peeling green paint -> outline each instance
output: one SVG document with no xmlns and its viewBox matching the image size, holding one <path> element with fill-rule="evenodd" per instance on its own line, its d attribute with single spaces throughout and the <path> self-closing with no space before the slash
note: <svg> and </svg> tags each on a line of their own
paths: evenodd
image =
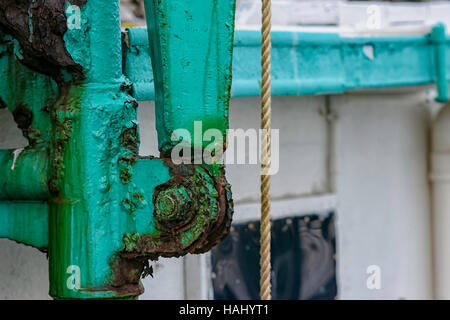
<svg viewBox="0 0 450 320">
<path fill-rule="evenodd" d="M 84 5 L 80 12 L 80 23 L 79 27 L 69 27 L 63 37 L 67 50 L 74 61 L 83 67 L 84 71 L 89 68 L 91 61 L 91 54 L 89 51 L 89 34 L 88 30 L 89 26 L 88 11 L 88 7 Z M 66 5 L 65 12 L 74 12 L 74 10 L 70 1 L 66 1 Z M 72 16 L 68 16 L 69 20 Z"/>
</svg>

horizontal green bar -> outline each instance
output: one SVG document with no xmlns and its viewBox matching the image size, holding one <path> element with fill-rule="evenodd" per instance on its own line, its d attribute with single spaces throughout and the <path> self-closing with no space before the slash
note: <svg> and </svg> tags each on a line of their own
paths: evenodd
<svg viewBox="0 0 450 320">
<path fill-rule="evenodd" d="M 19 149 L 17 150 L 0 150 L 0 200 L 46 200 L 49 198 L 48 182 L 49 169 L 48 154 L 45 149 L 38 150 L 32 149 Z"/>
<path fill-rule="evenodd" d="M 272 32 L 272 95 L 304 95 L 347 92 L 351 90 L 432 84 L 437 81 L 437 73 L 435 43 L 429 35 L 374 37 L 342 37 L 338 34 L 325 33 Z M 256 96 L 260 95 L 260 32 L 240 30 L 235 32 L 233 60 L 233 83 L 231 93 L 233 97 Z M 154 100 L 153 74 L 148 49 L 147 32 L 145 28 L 129 28 L 124 38 L 124 73 L 133 83 L 134 96 L 138 101 Z M 448 37 L 445 44 L 445 61 L 450 61 L 450 40 Z M 450 66 L 447 62 L 445 70 L 447 81 L 450 81 Z"/>
<path fill-rule="evenodd" d="M 46 249 L 48 245 L 48 206 L 46 202 L 22 201 L 18 202 L 7 201 L 3 202 L 0 202 L 0 238 L 6 238 L 35 247 L 42 250 Z"/>
</svg>

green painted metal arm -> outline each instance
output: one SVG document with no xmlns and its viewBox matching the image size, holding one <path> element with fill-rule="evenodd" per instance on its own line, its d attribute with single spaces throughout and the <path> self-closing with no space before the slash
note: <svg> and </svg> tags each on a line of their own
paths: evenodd
<svg viewBox="0 0 450 320">
<path fill-rule="evenodd" d="M 338 93 L 354 90 L 418 85 L 438 83 L 440 100 L 445 100 L 445 89 L 450 79 L 450 40 L 441 30 L 438 36 L 432 35 L 373 37 L 345 37 L 332 33 L 311 33 L 272 31 L 272 95 L 300 95 Z M 236 30 L 234 41 L 233 66 L 233 82 L 231 93 L 232 97 L 260 96 L 260 64 L 257 58 L 260 53 L 260 33 L 256 31 Z M 133 95 L 138 101 L 155 100 L 152 72 L 149 68 L 141 69 L 137 67 L 149 59 L 147 51 L 148 45 L 146 29 L 141 28 L 131 28 L 126 31 L 124 39 L 124 72 L 133 83 Z M 433 29 L 433 35 L 443 27 L 439 25 Z"/>
<path fill-rule="evenodd" d="M 182 128 L 195 136 L 194 121 L 203 121 L 203 130 L 214 128 L 223 134 L 228 126 L 228 108 L 230 92 L 234 18 L 234 0 L 146 0 L 149 34 L 143 29 L 130 29 L 124 37 L 124 53 L 122 47 L 118 0 L 110 1 L 107 7 L 101 0 L 70 0 L 66 2 L 37 0 L 22 1 L 6 0 L 0 10 L 0 108 L 8 107 L 30 145 L 16 157 L 11 151 L 0 151 L 0 200 L 9 200 L 0 202 L 0 236 L 48 250 L 51 295 L 56 298 L 133 298 L 142 292 L 140 277 L 150 272 L 147 260 L 207 251 L 227 233 L 230 226 L 233 207 L 230 190 L 222 165 L 176 165 L 167 157 L 176 142 L 171 139 L 172 131 Z M 334 34 L 274 33 L 273 89 L 275 94 L 305 94 L 346 91 L 350 89 L 433 83 L 437 81 L 441 100 L 446 99 L 448 41 L 443 39 L 442 27 L 436 27 L 433 35 L 392 38 L 342 38 Z M 232 89 L 233 96 L 258 95 L 260 40 L 258 32 L 237 32 L 233 69 L 236 80 Z M 152 99 L 155 92 L 156 91 L 157 127 L 162 158 L 139 158 L 139 129 L 136 100 Z M 50 19 L 41 12 L 55 14 L 68 20 Z M 205 145 L 201 142 L 190 146 L 203 149 Z M 28 19 L 19 19 L 25 11 Z M 67 27 L 73 19 L 75 27 Z"/>
<path fill-rule="evenodd" d="M 220 130 L 224 136 L 228 125 L 228 108 L 230 95 L 231 79 L 232 46 L 234 30 L 234 12 L 235 2 L 227 0 L 211 1 L 187 0 L 177 0 L 167 1 L 145 0 L 148 33 L 156 94 L 156 114 L 159 145 L 160 151 L 167 156 L 172 148 L 179 141 L 172 141 L 172 133 L 179 128 L 187 129 L 194 137 L 194 121 L 202 121 L 203 130 L 214 129 Z M 203 148 L 202 138 L 199 145 L 192 145 L 196 148 Z"/>
</svg>

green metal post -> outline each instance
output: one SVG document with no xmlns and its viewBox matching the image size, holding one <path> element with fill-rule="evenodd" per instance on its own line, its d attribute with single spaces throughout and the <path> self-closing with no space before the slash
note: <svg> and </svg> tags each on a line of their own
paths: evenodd
<svg viewBox="0 0 450 320">
<path fill-rule="evenodd" d="M 123 84 L 128 81 L 121 74 L 121 42 L 120 33 L 119 0 L 109 1 L 108 6 L 99 0 L 89 0 L 81 10 L 83 35 L 79 36 L 80 30 L 69 30 L 65 36 L 67 49 L 83 68 L 86 78 L 82 83 L 69 83 L 63 87 L 58 101 L 55 106 L 53 132 L 54 145 L 52 154 L 53 168 L 51 187 L 53 196 L 49 201 L 50 209 L 49 265 L 50 275 L 50 295 L 56 298 L 104 298 L 133 297 L 143 293 L 139 283 L 114 287 L 113 272 L 111 268 L 111 261 L 122 245 L 121 228 L 127 224 L 117 200 L 122 188 L 117 160 L 131 152 L 121 144 L 121 138 L 128 129 L 136 126 L 136 112 L 134 100 L 127 93 Z M 78 277 L 79 285 L 68 285 L 67 280 L 74 270 L 78 271 L 72 275 Z M 137 142 L 137 134 L 134 130 L 134 138 Z M 77 55 L 80 50 L 84 55 Z"/>
</svg>

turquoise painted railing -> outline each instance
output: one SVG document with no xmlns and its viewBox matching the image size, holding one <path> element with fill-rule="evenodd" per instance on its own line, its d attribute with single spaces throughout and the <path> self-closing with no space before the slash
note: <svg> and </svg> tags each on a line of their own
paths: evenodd
<svg viewBox="0 0 450 320">
<path fill-rule="evenodd" d="M 334 93 L 340 93 L 352 90 L 420 85 L 437 83 L 439 91 L 438 101 L 447 101 L 447 84 L 450 80 L 450 60 L 450 38 L 445 38 L 445 31 L 442 25 L 437 25 L 429 35 L 419 35 L 371 37 L 344 37 L 334 33 L 309 33 L 272 31 L 272 95 L 304 95 Z M 235 34 L 233 60 L 233 82 L 231 92 L 232 97 L 260 96 L 260 65 L 258 57 L 260 53 L 260 33 L 256 31 L 237 30 Z M 145 28 L 131 28 L 125 33 L 124 72 L 133 83 L 133 94 L 136 99 L 141 101 L 154 99 L 154 92 L 151 67 L 143 62 L 148 60 L 148 42 Z"/>
</svg>

